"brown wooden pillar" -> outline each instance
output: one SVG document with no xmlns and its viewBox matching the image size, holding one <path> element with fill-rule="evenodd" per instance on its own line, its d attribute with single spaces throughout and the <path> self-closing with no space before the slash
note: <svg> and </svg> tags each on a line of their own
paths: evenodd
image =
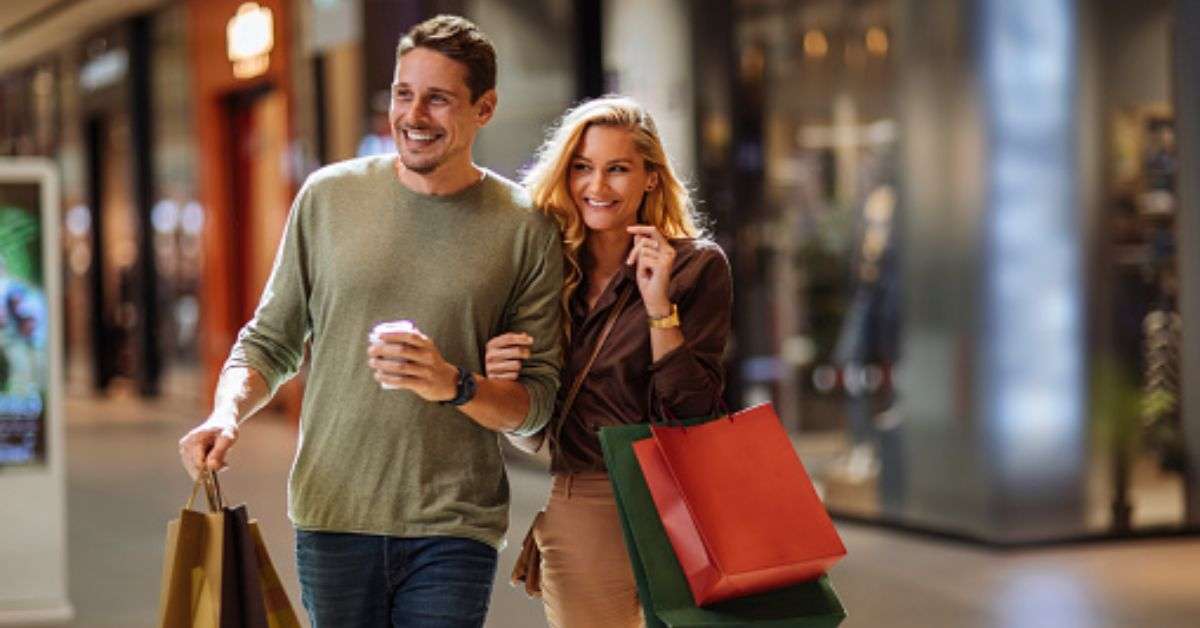
<svg viewBox="0 0 1200 628">
<path fill-rule="evenodd" d="M 220 369 L 241 326 L 252 317 L 266 274 L 262 260 L 271 258 L 282 233 L 288 206 L 300 183 L 287 167 L 278 168 L 273 180 L 240 181 L 235 165 L 247 139 L 238 134 L 237 120 L 246 113 L 240 109 L 260 96 L 273 100 L 272 116 L 282 114 L 274 123 L 282 126 L 283 139 L 274 143 L 282 154 L 272 155 L 275 164 L 291 164 L 287 151 L 292 142 L 294 98 L 291 81 L 292 7 L 291 0 L 258 0 L 259 5 L 272 11 L 274 43 L 265 72 L 252 78 L 237 78 L 227 54 L 226 28 L 245 0 L 188 0 L 190 45 L 195 87 L 199 198 L 206 211 L 203 239 L 204 262 L 201 292 L 201 354 L 209 393 L 214 389 Z M 301 385 L 294 383 L 280 390 L 275 406 L 293 417 L 298 416 Z M 260 203 L 247 202 L 248 198 L 268 200 Z M 247 194 L 246 185 L 255 187 Z"/>
</svg>

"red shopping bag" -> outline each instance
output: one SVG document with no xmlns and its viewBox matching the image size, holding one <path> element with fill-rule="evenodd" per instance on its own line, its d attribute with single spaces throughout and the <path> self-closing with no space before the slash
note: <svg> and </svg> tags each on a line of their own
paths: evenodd
<svg viewBox="0 0 1200 628">
<path fill-rule="evenodd" d="M 662 522 L 698 606 L 772 590 L 819 577 L 847 553 L 771 404 L 764 404 L 693 427 L 654 425 L 651 438 L 636 442 L 633 447 Z"/>
</svg>

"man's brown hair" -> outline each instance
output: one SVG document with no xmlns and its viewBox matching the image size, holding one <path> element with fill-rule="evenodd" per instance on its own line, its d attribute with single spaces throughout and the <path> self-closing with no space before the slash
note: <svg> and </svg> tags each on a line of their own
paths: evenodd
<svg viewBox="0 0 1200 628">
<path fill-rule="evenodd" d="M 496 87 L 496 53 L 492 42 L 474 23 L 462 17 L 449 15 L 439 15 L 413 26 L 401 39 L 397 48 L 397 61 L 414 48 L 426 48 L 440 53 L 467 66 L 467 84 L 472 102 L 476 102 L 481 95 Z"/>
</svg>

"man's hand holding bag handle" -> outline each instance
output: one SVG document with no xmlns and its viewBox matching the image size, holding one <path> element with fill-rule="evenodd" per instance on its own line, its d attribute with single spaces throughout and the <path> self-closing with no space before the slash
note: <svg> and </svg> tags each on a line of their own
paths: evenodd
<svg viewBox="0 0 1200 628">
<path fill-rule="evenodd" d="M 250 520 L 244 504 L 231 508 L 225 505 L 216 474 L 206 470 L 201 472 L 194 483 L 192 493 L 179 518 L 170 522 L 168 528 L 160 601 L 159 628 L 299 628 L 300 624 L 268 554 L 256 521 Z M 208 504 L 208 512 L 200 512 L 193 509 L 197 493 L 202 487 Z"/>
</svg>

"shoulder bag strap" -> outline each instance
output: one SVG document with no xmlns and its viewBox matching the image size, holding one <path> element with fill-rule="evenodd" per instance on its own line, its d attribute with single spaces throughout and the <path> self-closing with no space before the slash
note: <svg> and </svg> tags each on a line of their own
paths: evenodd
<svg viewBox="0 0 1200 628">
<path fill-rule="evenodd" d="M 621 311 L 630 298 L 633 289 L 626 288 L 610 311 L 594 347 L 583 369 L 577 374 L 567 395 L 558 418 L 558 423 L 551 433 L 556 440 L 561 426 L 567 419 L 570 410 L 581 387 L 603 346 L 611 332 Z"/>
</svg>

